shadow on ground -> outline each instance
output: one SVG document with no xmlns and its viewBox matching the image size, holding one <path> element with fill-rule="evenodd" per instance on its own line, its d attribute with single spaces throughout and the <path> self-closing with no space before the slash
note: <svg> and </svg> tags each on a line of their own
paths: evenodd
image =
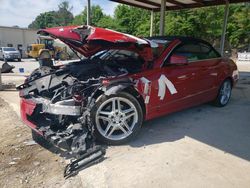
<svg viewBox="0 0 250 188">
<path fill-rule="evenodd" d="M 141 132 L 136 139 L 136 140 L 129 143 L 132 147 L 142 147 L 146 145 L 158 144 L 165 142 L 173 142 L 185 137 L 189 137 L 223 151 L 244 159 L 250 161 L 250 73 L 242 73 L 240 81 L 234 89 L 230 103 L 225 108 L 218 108 L 208 104 L 203 105 L 168 115 L 164 117 L 145 122 Z"/>
</svg>

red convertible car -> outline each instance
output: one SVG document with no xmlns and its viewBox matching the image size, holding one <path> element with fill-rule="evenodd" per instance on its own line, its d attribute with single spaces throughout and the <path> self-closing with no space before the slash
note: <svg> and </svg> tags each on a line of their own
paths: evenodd
<svg viewBox="0 0 250 188">
<path fill-rule="evenodd" d="M 25 83 L 19 86 L 21 101 L 21 115 L 23 120 L 32 130 L 32 134 L 35 139 L 41 138 L 75 153 L 83 152 L 90 147 L 94 139 L 110 144 L 122 144 L 134 137 L 139 131 L 144 121 L 204 103 L 211 102 L 221 107 L 226 105 L 229 101 L 232 89 L 239 77 L 236 65 L 232 60 L 223 57 L 208 43 L 202 40 L 188 37 L 163 37 L 141 38 L 107 29 L 85 26 L 67 26 L 40 30 L 38 34 L 51 36 L 64 42 L 75 52 L 84 56 L 78 61 L 58 67 L 52 66 L 43 66 L 36 70 L 26 79 Z"/>
</svg>

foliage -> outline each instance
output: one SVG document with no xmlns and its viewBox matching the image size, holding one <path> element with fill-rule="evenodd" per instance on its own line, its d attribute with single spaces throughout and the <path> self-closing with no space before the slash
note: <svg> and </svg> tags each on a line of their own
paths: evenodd
<svg viewBox="0 0 250 188">
<path fill-rule="evenodd" d="M 224 6 L 216 6 L 210 7 L 189 10 L 169 11 L 166 13 L 165 26 L 165 35 L 173 35 L 192 36 L 204 39 L 212 43 L 218 47 L 221 36 L 224 13 Z M 104 14 L 103 11 L 99 5 L 93 5 L 91 8 L 91 25 L 101 27 L 112 29 L 134 35 L 148 37 L 150 33 L 150 11 L 124 5 L 118 5 L 115 10 L 113 17 Z M 247 48 L 250 43 L 250 6 L 249 3 L 230 5 L 227 33 L 228 46 L 242 49 Z M 87 21 L 87 8 L 85 7 L 81 13 L 73 18 L 71 11 L 72 7 L 70 7 L 68 2 L 64 0 L 58 7 L 58 11 L 51 11 L 40 14 L 29 26 L 31 28 L 41 28 L 72 24 L 75 25 L 85 25 Z M 159 13 L 154 13 L 154 32 L 156 36 L 159 33 L 160 17 Z"/>
<path fill-rule="evenodd" d="M 104 17 L 104 13 L 102 11 L 101 7 L 98 5 L 93 5 L 91 8 L 91 21 L 92 25 L 96 26 L 99 21 Z M 81 14 L 76 16 L 75 17 L 73 21 L 73 24 L 76 25 L 86 25 L 87 23 L 87 8 L 85 7 Z"/>
<path fill-rule="evenodd" d="M 58 10 L 56 11 L 51 11 L 42 13 L 36 17 L 36 19 L 27 27 L 34 29 L 39 29 L 49 27 L 59 26 L 68 25 L 72 23 L 73 19 L 74 18 L 72 12 L 71 14 L 72 7 L 70 7 L 68 2 L 67 1 L 63 1 L 62 3 L 58 5 Z"/>
</svg>

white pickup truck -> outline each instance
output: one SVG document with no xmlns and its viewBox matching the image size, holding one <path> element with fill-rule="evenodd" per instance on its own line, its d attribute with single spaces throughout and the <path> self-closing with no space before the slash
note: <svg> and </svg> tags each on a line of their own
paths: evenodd
<svg viewBox="0 0 250 188">
<path fill-rule="evenodd" d="M 19 61 L 21 61 L 21 55 L 19 51 L 12 47 L 0 47 L 0 58 L 2 58 L 6 63 L 8 60 L 12 60 L 17 59 Z"/>
</svg>

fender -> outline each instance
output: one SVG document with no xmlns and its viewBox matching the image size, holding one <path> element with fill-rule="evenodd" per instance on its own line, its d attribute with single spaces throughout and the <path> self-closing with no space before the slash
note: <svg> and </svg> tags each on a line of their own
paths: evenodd
<svg viewBox="0 0 250 188">
<path fill-rule="evenodd" d="M 132 80 L 133 79 L 127 78 L 121 78 L 123 79 L 114 80 L 110 81 L 108 85 L 107 85 L 102 88 L 104 92 L 105 95 L 110 96 L 110 95 L 118 93 L 118 92 L 123 90 L 131 86 L 134 86 L 134 84 Z"/>
</svg>

